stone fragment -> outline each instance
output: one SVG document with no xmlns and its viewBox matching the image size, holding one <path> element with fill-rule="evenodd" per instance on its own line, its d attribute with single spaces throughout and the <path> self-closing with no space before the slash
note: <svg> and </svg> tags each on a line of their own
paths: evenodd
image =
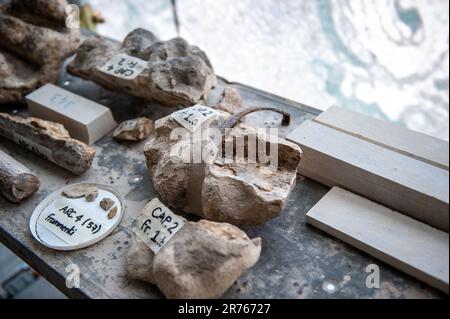
<svg viewBox="0 0 450 319">
<path fill-rule="evenodd" d="M 156 254 L 142 241 L 135 235 L 126 258 L 126 271 L 131 278 L 148 282 L 156 285 L 167 298 L 193 299 L 204 298 L 219 298 L 239 277 L 256 263 L 260 255 L 261 249 L 261 238 L 251 239 L 242 231 L 236 227 L 226 223 L 218 223 L 205 220 L 201 220 L 197 222 L 185 222 L 184 226 L 162 247 L 160 251 Z"/>
<path fill-rule="evenodd" d="M 118 140 L 129 141 L 140 141 L 146 139 L 151 133 L 153 129 L 153 121 L 144 117 L 140 117 L 142 118 L 133 119 L 122 122 L 113 132 L 113 137 Z"/>
<path fill-rule="evenodd" d="M 95 201 L 98 196 L 98 191 L 96 191 L 98 190 L 87 193 L 84 195 L 85 199 L 87 202 L 91 202 Z"/>
<path fill-rule="evenodd" d="M 109 212 L 107 216 L 109 220 L 110 219 L 113 219 L 115 216 L 117 212 L 117 206 L 114 206 Z"/>
<path fill-rule="evenodd" d="M 85 183 L 81 184 L 75 185 L 61 192 L 62 195 L 68 198 L 79 198 L 84 197 L 88 195 L 97 193 L 98 195 L 98 191 L 97 186 L 90 184 L 83 184 Z"/>
<path fill-rule="evenodd" d="M 260 163 L 240 163 L 235 161 L 228 163 L 223 159 L 219 158 L 211 165 L 207 167 L 204 177 L 202 191 L 202 205 L 203 217 L 211 220 L 228 222 L 234 224 L 260 224 L 268 220 L 279 216 L 285 205 L 289 195 L 295 184 L 298 166 L 301 159 L 301 151 L 298 146 L 284 139 L 275 137 L 274 141 L 272 136 L 262 136 L 248 129 L 242 132 L 232 131 L 232 136 L 244 135 L 249 136 L 254 135 L 261 144 L 269 148 L 270 143 L 276 144 L 278 149 L 278 161 L 276 169 L 272 169 L 269 165 Z M 248 148 L 247 139 L 244 148 Z"/>
<path fill-rule="evenodd" d="M 32 117 L 24 118 L 18 116 L 14 116 L 4 113 L 0 113 L 0 135 L 28 149 L 54 163 L 78 175 L 82 174 L 91 167 L 93 159 L 95 155 L 95 148 L 75 139 L 71 138 L 66 129 L 60 124 Z"/>
<path fill-rule="evenodd" d="M 64 0 L 13 0 L 8 3 L 0 6 L 0 103 L 8 102 L 21 101 L 26 94 L 48 82 L 56 82 L 63 61 L 75 51 L 80 43 L 80 37 L 79 28 L 66 28 L 66 20 L 68 16 L 65 10 L 68 3 Z"/>
<path fill-rule="evenodd" d="M 110 198 L 103 198 L 100 202 L 100 207 L 106 211 L 108 211 L 114 204 L 114 200 L 113 200 Z"/>
<path fill-rule="evenodd" d="M 272 136 L 250 127 L 235 127 L 226 137 L 224 131 L 226 127 L 234 127 L 244 115 L 261 110 L 279 111 L 269 108 L 245 108 L 233 115 L 219 110 L 218 115 L 208 124 L 209 134 L 202 134 L 199 140 L 193 142 L 192 135 L 169 116 L 155 122 L 155 129 L 150 140 L 146 145 L 144 151 L 150 176 L 156 190 L 162 199 L 171 206 L 188 213 L 196 214 L 206 219 L 237 224 L 259 224 L 279 215 L 284 207 L 290 192 L 295 184 L 298 165 L 301 159 L 301 149 L 296 145 L 276 136 Z M 274 155 L 275 163 L 264 161 L 255 154 L 265 153 L 268 148 Z M 231 140 L 231 161 L 224 157 L 226 149 L 226 141 Z M 289 125 L 289 117 L 283 113 L 283 125 Z M 194 162 L 193 155 L 198 153 L 202 156 L 199 161 Z M 249 155 L 252 150 L 255 155 L 253 162 Z M 255 142 L 249 146 L 250 136 Z M 238 140 L 242 142 L 238 148 Z M 238 157 L 238 149 L 242 151 Z M 206 133 L 206 127 L 201 128 Z"/>
<path fill-rule="evenodd" d="M 152 32 L 142 29 L 136 29 L 127 35 L 122 44 L 97 36 L 87 39 L 78 49 L 76 57 L 68 66 L 69 73 L 97 83 L 108 89 L 121 91 L 148 100 L 154 100 L 168 106 L 191 106 L 207 95 L 216 82 L 216 78 L 211 64 L 205 53 L 197 47 L 190 44 L 182 38 L 176 38 L 166 41 L 159 41 Z M 125 54 L 142 60 L 147 64 L 143 71 L 133 79 L 125 78 L 107 73 L 99 70 L 117 54 Z"/>
</svg>

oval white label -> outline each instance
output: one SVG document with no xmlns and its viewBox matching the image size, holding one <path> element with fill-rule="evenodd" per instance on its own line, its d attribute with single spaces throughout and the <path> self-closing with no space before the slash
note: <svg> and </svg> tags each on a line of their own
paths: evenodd
<svg viewBox="0 0 450 319">
<path fill-rule="evenodd" d="M 89 202 L 84 197 L 76 198 L 70 198 L 64 197 L 61 193 L 66 189 L 81 184 L 73 184 L 65 187 L 51 194 L 36 207 L 30 220 L 30 229 L 34 237 L 44 245 L 57 250 L 70 250 L 83 248 L 93 244 L 101 240 L 111 233 L 118 225 L 123 215 L 124 208 L 120 199 L 112 190 L 106 186 L 93 184 L 97 186 L 98 195 L 94 201 Z M 107 211 L 100 206 L 100 201 L 105 198 L 111 199 L 113 203 Z M 115 214 L 108 214 L 115 207 Z"/>
</svg>

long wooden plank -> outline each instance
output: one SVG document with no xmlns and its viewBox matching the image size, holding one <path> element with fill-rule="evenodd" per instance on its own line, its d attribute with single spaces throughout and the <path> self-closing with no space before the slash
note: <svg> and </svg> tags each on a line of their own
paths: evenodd
<svg viewBox="0 0 450 319">
<path fill-rule="evenodd" d="M 306 121 L 287 136 L 288 139 L 300 145 L 303 151 L 303 157 L 299 169 L 300 173 L 329 186 L 341 186 L 356 193 L 424 222 L 432 226 L 448 232 L 449 226 L 449 171 L 437 167 L 385 148 L 323 125 L 310 121 Z"/>
<path fill-rule="evenodd" d="M 447 170 L 449 169 L 449 142 L 411 130 L 405 128 L 388 121 L 381 120 L 356 112 L 340 107 L 332 106 L 314 119 L 314 121 L 376 144 L 408 156 L 428 163 Z"/>
<path fill-rule="evenodd" d="M 449 293 L 449 234 L 431 227 L 425 224 L 359 196 L 338 187 L 334 187 L 306 214 L 306 222 L 328 233 L 409 274 L 444 292 Z"/>
</svg>

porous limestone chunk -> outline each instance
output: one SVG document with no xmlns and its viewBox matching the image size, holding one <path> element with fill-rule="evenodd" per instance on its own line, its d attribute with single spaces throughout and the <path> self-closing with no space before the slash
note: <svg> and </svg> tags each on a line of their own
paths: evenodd
<svg viewBox="0 0 450 319">
<path fill-rule="evenodd" d="M 197 47 L 190 44 L 182 38 L 176 38 L 166 41 L 159 41 L 152 32 L 142 29 L 136 29 L 127 35 L 122 44 L 97 36 L 87 39 L 80 47 L 75 58 L 68 66 L 69 73 L 97 83 L 108 89 L 122 91 L 134 96 L 143 98 L 147 100 L 155 100 L 166 106 L 190 106 L 195 104 L 209 93 L 217 81 L 211 64 L 205 53 Z M 118 54 L 125 54 L 142 60 L 146 66 L 135 78 L 125 78 L 102 71 L 102 67 Z"/>
<path fill-rule="evenodd" d="M 135 235 L 126 258 L 126 269 L 129 277 L 155 284 L 167 298 L 193 299 L 204 298 L 218 298 L 223 295 L 230 286 L 245 272 L 255 264 L 259 258 L 261 250 L 261 238 L 250 239 L 245 233 L 234 226 L 226 223 L 218 223 L 205 220 L 201 220 L 197 222 L 185 222 L 184 226 L 162 247 L 160 251 L 156 254 L 142 241 Z"/>
</svg>

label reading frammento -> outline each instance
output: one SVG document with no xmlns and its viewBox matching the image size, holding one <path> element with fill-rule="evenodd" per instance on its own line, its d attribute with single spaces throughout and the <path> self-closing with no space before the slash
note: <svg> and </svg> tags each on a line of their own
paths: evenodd
<svg viewBox="0 0 450 319">
<path fill-rule="evenodd" d="M 96 235 L 102 228 L 102 224 L 95 220 L 94 216 L 87 210 L 82 210 L 68 200 L 64 199 L 59 199 L 50 204 L 39 216 L 38 223 L 69 245 L 78 245 L 88 241 L 96 237 Z"/>
<path fill-rule="evenodd" d="M 114 56 L 104 65 L 99 69 L 101 72 L 115 76 L 124 79 L 131 80 L 137 77 L 148 65 L 147 61 L 134 57 L 128 55 L 123 53 L 121 53 Z"/>
<path fill-rule="evenodd" d="M 155 198 L 144 207 L 143 212 L 134 231 L 135 234 L 156 254 L 184 225 L 183 219 L 172 212 L 156 198 Z"/>
<path fill-rule="evenodd" d="M 14 132 L 13 133 L 13 141 L 17 144 L 25 148 L 46 159 L 53 162 L 54 161 L 52 151 L 44 146 L 34 142 L 29 139 L 18 134 Z"/>
<path fill-rule="evenodd" d="M 193 132 L 201 126 L 204 122 L 213 117 L 217 115 L 217 111 L 209 107 L 197 104 L 193 106 L 176 112 L 172 114 L 172 118 L 175 120 L 191 132 Z"/>
</svg>

